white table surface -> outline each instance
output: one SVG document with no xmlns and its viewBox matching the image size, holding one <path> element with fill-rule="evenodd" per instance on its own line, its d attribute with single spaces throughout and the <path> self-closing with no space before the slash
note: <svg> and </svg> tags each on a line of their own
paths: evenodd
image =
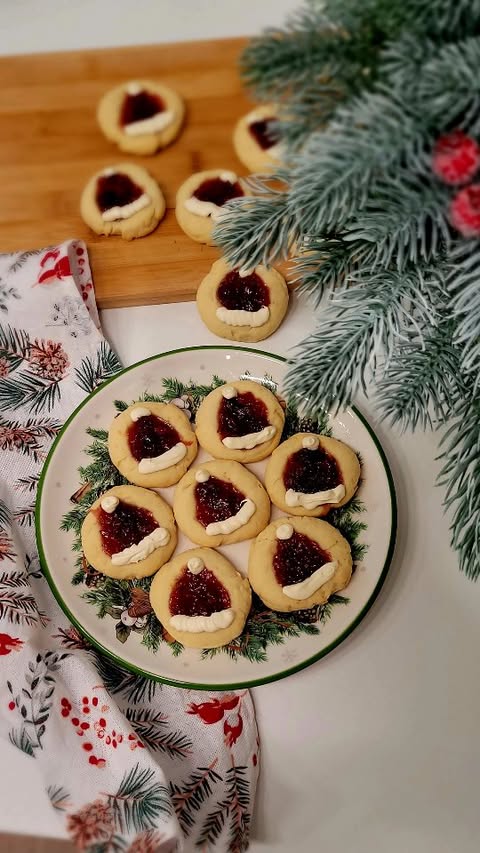
<svg viewBox="0 0 480 853">
<path fill-rule="evenodd" d="M 284 853 L 324 851 L 335 853 L 478 853 L 480 769 L 478 725 L 480 706 L 479 661 L 480 589 L 458 573 L 441 507 L 441 491 L 432 486 L 438 470 L 436 440 L 430 435 L 400 436 L 376 422 L 374 406 L 370 403 L 361 406 L 377 431 L 393 470 L 399 505 L 399 535 L 395 557 L 381 595 L 363 622 L 339 648 L 310 668 L 285 680 L 254 689 L 262 746 L 262 764 L 251 851 Z M 1 0 L 0 53 L 241 34 L 278 22 L 295 4 L 288 0 L 201 0 L 103 1 L 100 17 L 98 0 L 43 0 Z M 103 311 L 104 331 L 125 364 L 173 347 L 220 343 L 202 326 L 193 303 Z M 0 741 L 0 831 L 60 837 L 34 761 Z M 285 325 L 261 347 L 284 355 L 313 325 L 309 307 L 294 300 Z"/>
</svg>

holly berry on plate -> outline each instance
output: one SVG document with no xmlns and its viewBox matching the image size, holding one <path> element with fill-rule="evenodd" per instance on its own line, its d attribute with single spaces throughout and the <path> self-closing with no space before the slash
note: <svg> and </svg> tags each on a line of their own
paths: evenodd
<svg viewBox="0 0 480 853">
<path fill-rule="evenodd" d="M 480 236 L 480 183 L 476 183 L 462 189 L 454 196 L 450 206 L 450 220 L 452 225 L 465 237 L 476 237 Z"/>
<path fill-rule="evenodd" d="M 464 183 L 474 176 L 480 165 L 480 148 L 476 141 L 459 129 L 448 134 L 442 135 L 435 144 L 432 159 L 432 168 L 435 175 L 448 184 L 455 185 Z"/>
</svg>

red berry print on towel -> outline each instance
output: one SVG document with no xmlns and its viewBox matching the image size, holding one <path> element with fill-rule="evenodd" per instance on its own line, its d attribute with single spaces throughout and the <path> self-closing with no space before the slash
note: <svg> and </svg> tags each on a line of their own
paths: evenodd
<svg viewBox="0 0 480 853">
<path fill-rule="evenodd" d="M 10 635 L 4 633 L 0 633 L 0 655 L 7 655 L 14 651 L 20 651 L 23 645 L 24 641 L 18 638 L 11 637 Z"/>
<path fill-rule="evenodd" d="M 235 695 L 227 695 L 219 699 L 215 698 L 200 704 L 191 703 L 187 709 L 188 714 L 196 715 L 206 724 L 210 725 L 223 720 L 224 741 L 227 746 L 231 748 L 238 740 L 243 730 L 243 719 L 241 713 L 242 700 L 246 693 Z"/>
<path fill-rule="evenodd" d="M 87 282 L 85 285 L 81 283 L 81 294 L 84 301 L 87 301 L 91 292 L 93 291 L 93 287 L 92 282 Z"/>
<path fill-rule="evenodd" d="M 40 262 L 40 266 L 42 270 L 39 274 L 36 284 L 48 284 L 71 276 L 70 262 L 67 255 L 60 257 L 60 249 L 48 250 Z"/>
</svg>

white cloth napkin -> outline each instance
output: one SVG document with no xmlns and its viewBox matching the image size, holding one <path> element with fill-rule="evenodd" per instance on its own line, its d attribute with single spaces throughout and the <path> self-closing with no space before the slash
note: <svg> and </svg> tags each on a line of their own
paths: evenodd
<svg viewBox="0 0 480 853">
<path fill-rule="evenodd" d="M 238 853 L 247 848 L 258 770 L 258 738 L 252 699 L 247 691 L 228 694 L 196 692 L 162 685 L 127 673 L 93 650 L 64 617 L 40 571 L 34 536 L 34 505 L 39 474 L 49 446 L 62 423 L 86 395 L 85 375 L 93 388 L 121 368 L 117 358 L 101 334 L 87 252 L 83 242 L 71 241 L 50 249 L 0 256 L 0 649 L 2 698 L 0 717 L 2 734 L 39 763 L 53 808 L 78 848 L 98 853 L 151 853 L 177 850 L 228 851 Z"/>
</svg>

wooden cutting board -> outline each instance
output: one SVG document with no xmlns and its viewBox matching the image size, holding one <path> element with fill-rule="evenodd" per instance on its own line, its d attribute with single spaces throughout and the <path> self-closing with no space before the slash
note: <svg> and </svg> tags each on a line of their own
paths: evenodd
<svg viewBox="0 0 480 853">
<path fill-rule="evenodd" d="M 100 308 L 182 301 L 194 298 L 197 286 L 220 251 L 192 242 L 178 227 L 174 213 L 175 193 L 180 184 L 193 172 L 213 168 L 229 169 L 242 176 L 247 172 L 234 153 L 231 140 L 234 124 L 251 106 L 243 92 L 238 73 L 238 57 L 247 40 L 233 39 L 0 58 L 0 252 L 43 247 L 73 237 L 87 241 Z M 83 187 L 93 172 L 127 158 L 98 131 L 95 116 L 97 102 L 105 91 L 123 81 L 140 78 L 164 80 L 184 97 L 187 108 L 186 124 L 179 138 L 168 148 L 152 157 L 129 158 L 145 166 L 159 182 L 167 201 L 167 214 L 152 235 L 130 242 L 117 237 L 98 237 L 84 224 L 79 214 L 79 200 Z"/>
</svg>

